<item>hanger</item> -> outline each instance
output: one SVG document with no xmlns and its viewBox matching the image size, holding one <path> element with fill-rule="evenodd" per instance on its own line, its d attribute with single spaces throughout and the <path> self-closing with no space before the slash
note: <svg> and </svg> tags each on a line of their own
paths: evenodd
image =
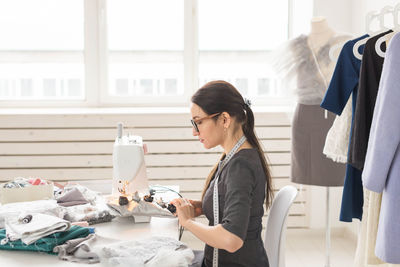
<svg viewBox="0 0 400 267">
<path fill-rule="evenodd" d="M 379 17 L 379 13 L 376 11 L 372 11 L 366 14 L 366 31 L 369 36 L 371 36 L 375 33 L 371 30 L 371 24 L 375 18 L 380 20 L 383 17 Z M 353 53 L 356 58 L 360 60 L 362 59 L 362 55 L 359 52 L 359 47 L 364 44 L 365 44 L 369 37 L 367 37 L 356 42 L 353 47 Z"/>
<path fill-rule="evenodd" d="M 394 32 L 399 31 L 400 31 L 400 25 L 398 15 L 399 17 L 400 9 L 400 3 L 393 8 L 392 8 L 391 12 L 393 16 L 393 23 L 394 27 L 393 30 Z M 385 57 L 386 52 L 382 51 L 381 47 L 382 43 L 387 41 L 389 36 L 389 34 L 387 35 L 385 35 L 379 38 L 375 44 L 375 49 L 377 54 L 381 57 Z M 389 6 L 385 7 L 388 11 Z"/>
</svg>

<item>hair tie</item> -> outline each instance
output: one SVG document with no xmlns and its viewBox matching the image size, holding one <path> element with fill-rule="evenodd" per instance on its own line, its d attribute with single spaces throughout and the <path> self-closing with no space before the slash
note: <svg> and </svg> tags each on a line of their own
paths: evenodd
<svg viewBox="0 0 400 267">
<path fill-rule="evenodd" d="M 248 107 L 249 109 L 251 107 L 251 103 L 250 99 L 244 98 L 244 105 Z"/>
</svg>

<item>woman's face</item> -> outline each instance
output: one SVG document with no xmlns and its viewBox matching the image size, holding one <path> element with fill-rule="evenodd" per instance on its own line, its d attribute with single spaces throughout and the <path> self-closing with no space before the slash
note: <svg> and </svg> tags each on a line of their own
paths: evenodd
<svg viewBox="0 0 400 267">
<path fill-rule="evenodd" d="M 199 131 L 197 132 L 195 128 L 192 128 L 193 136 L 198 136 L 199 140 L 203 144 L 206 149 L 212 148 L 222 144 L 223 140 L 223 122 L 218 115 L 216 122 L 213 118 L 207 118 L 210 114 L 205 113 L 197 104 L 192 103 L 191 108 L 191 114 L 192 118 L 196 123 Z M 205 118 L 207 119 L 201 119 Z"/>
</svg>

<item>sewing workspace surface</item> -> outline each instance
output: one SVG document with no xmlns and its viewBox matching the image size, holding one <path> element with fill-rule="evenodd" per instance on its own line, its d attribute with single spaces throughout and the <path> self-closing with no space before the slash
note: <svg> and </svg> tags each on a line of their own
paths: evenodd
<svg viewBox="0 0 400 267">
<path fill-rule="evenodd" d="M 150 223 L 134 223 L 133 218 L 131 217 L 119 217 L 110 222 L 97 224 L 90 226 L 95 228 L 95 232 L 97 236 L 108 238 L 122 240 L 120 241 L 138 240 L 155 236 L 169 237 L 178 240 L 179 231 L 177 218 L 162 218 L 152 217 Z M 18 266 L 51 266 L 55 265 L 60 266 L 78 266 L 83 264 L 66 261 L 62 261 L 58 259 L 57 255 L 52 255 L 44 253 L 25 251 L 16 251 L 0 250 L 0 266 L 14 267 Z M 92 266 L 100 266 L 101 262 L 97 264 L 89 264 Z"/>
</svg>

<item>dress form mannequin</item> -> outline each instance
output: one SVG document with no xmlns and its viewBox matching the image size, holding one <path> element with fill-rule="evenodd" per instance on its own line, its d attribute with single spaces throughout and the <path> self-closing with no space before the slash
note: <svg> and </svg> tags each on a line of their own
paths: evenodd
<svg viewBox="0 0 400 267">
<path fill-rule="evenodd" d="M 275 70 L 282 79 L 285 88 L 292 91 L 296 98 L 297 105 L 292 120 L 292 128 L 291 167 L 290 178 L 292 182 L 305 185 L 328 186 L 343 186 L 345 171 L 344 164 L 334 162 L 322 153 L 325 143 L 327 133 L 332 126 L 335 117 L 334 113 L 328 113 L 326 117 L 320 105 L 323 100 L 336 63 L 330 60 L 329 53 L 331 47 L 347 37 L 336 34 L 328 25 L 325 18 L 314 19 L 311 25 L 312 31 L 309 35 L 301 35 L 289 41 L 277 51 L 276 58 Z M 309 41 L 315 49 L 311 49 Z"/>
<path fill-rule="evenodd" d="M 316 17 L 312 18 L 311 23 L 311 30 L 308 37 L 308 43 L 311 48 L 316 48 L 320 47 L 324 45 L 336 34 L 334 30 L 329 26 L 325 17 L 319 16 L 321 17 Z"/>
</svg>

